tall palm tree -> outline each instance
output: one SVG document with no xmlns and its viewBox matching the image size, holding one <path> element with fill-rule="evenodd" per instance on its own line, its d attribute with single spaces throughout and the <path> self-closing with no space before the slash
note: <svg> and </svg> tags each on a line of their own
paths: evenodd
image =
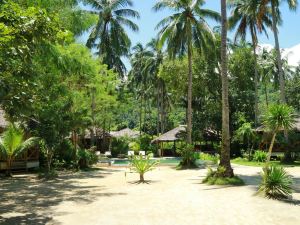
<svg viewBox="0 0 300 225">
<path fill-rule="evenodd" d="M 258 13 L 260 6 L 261 0 L 229 0 L 229 7 L 233 8 L 231 17 L 229 19 L 229 28 L 233 29 L 237 26 L 237 30 L 235 34 L 235 43 L 239 39 L 245 41 L 247 34 L 248 29 L 251 35 L 253 49 L 255 61 L 254 70 L 255 68 L 254 84 L 255 82 L 255 126 L 258 122 L 258 83 L 259 77 L 258 73 L 257 56 L 256 51 L 258 42 L 257 33 L 261 33 L 264 32 L 268 37 L 266 28 L 272 26 L 272 22 L 270 13 L 266 12 L 260 19 Z"/>
<path fill-rule="evenodd" d="M 268 11 L 267 7 L 270 5 L 271 6 L 272 22 L 272 28 L 274 36 L 275 42 L 275 47 L 277 59 L 277 63 L 279 76 L 280 88 L 280 99 L 282 104 L 285 104 L 286 102 L 285 86 L 284 73 L 282 66 L 282 62 L 278 34 L 278 27 L 276 26 L 280 25 L 281 20 L 280 15 L 280 11 L 279 7 L 280 3 L 285 2 L 283 1 L 287 2 L 290 10 L 294 11 L 296 10 L 298 5 L 298 1 L 296 0 L 262 0 L 261 3 L 259 15 L 261 19 L 262 21 L 262 19 L 267 11 Z"/>
<path fill-rule="evenodd" d="M 128 56 L 130 50 L 131 42 L 124 28 L 125 26 L 135 32 L 139 31 L 138 30 L 138 26 L 129 18 L 139 18 L 139 13 L 136 11 L 125 7 L 132 7 L 133 5 L 132 0 L 86 0 L 84 1 L 92 6 L 94 11 L 89 11 L 92 13 L 96 13 L 100 16 L 96 25 L 92 30 L 87 41 L 86 45 L 90 48 L 96 47 L 98 50 L 98 54 L 101 58 L 103 63 L 107 64 L 109 69 L 113 69 L 118 72 L 123 77 L 127 69 L 122 61 L 121 57 Z"/>
<path fill-rule="evenodd" d="M 227 17 L 226 0 L 221 0 L 221 38 L 221 69 L 222 91 L 222 145 L 220 159 L 220 166 L 224 167 L 225 171 L 224 175 L 228 177 L 234 176 L 230 161 L 230 142 L 229 119 L 229 110 L 228 89 L 229 89 L 228 85 L 227 62 L 228 64 L 227 51 L 227 30 L 228 26 Z"/>
<path fill-rule="evenodd" d="M 24 138 L 24 134 L 23 130 L 19 128 L 14 125 L 10 125 L 7 129 L 2 135 L 0 139 L 0 154 L 2 158 L 6 159 L 7 165 L 7 175 L 11 177 L 11 170 L 12 164 L 16 157 L 24 152 L 24 151 L 33 146 L 37 143 L 38 139 L 39 138 L 33 137 L 32 137 L 26 140 Z"/>
<path fill-rule="evenodd" d="M 205 0 L 176 0 L 172 1 L 168 0 L 161 0 L 152 8 L 156 11 L 166 9 L 170 9 L 174 11 L 174 14 L 165 18 L 159 22 L 156 28 L 160 29 L 159 34 L 159 46 L 161 47 L 166 43 L 167 50 L 171 58 L 175 58 L 177 56 L 181 56 L 187 52 L 188 62 L 188 89 L 187 100 L 188 104 L 187 111 L 187 142 L 192 144 L 192 82 L 193 78 L 192 69 L 192 63 L 193 47 L 197 47 L 202 52 L 206 49 L 209 44 L 213 44 L 214 40 L 214 36 L 212 31 L 206 22 L 205 19 L 209 18 L 217 21 L 221 18 L 217 12 L 208 9 L 204 9 L 201 7 L 205 4 Z"/>
<path fill-rule="evenodd" d="M 139 124 L 140 128 L 140 135 L 142 131 L 142 126 L 143 110 L 146 111 L 145 109 L 147 105 L 145 101 L 147 100 L 146 96 L 148 93 L 150 87 L 151 81 L 151 77 L 150 79 L 149 75 L 145 69 L 146 63 L 151 55 L 152 57 L 152 52 L 150 51 L 146 48 L 140 43 L 138 43 L 132 48 L 133 52 L 131 55 L 131 64 L 132 68 L 129 74 L 129 77 L 131 81 L 131 85 L 133 85 L 137 93 L 136 94 L 140 101 L 140 116 L 139 120 L 140 120 Z"/>
</svg>

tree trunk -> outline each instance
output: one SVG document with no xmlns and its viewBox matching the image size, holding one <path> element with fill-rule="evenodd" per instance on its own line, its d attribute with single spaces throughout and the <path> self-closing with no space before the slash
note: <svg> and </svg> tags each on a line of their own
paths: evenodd
<svg viewBox="0 0 300 225">
<path fill-rule="evenodd" d="M 140 182 L 144 182 L 145 181 L 144 178 L 144 174 L 140 174 Z"/>
<path fill-rule="evenodd" d="M 190 39 L 188 42 L 188 71 L 188 97 L 187 118 L 187 142 L 188 144 L 192 144 L 192 81 L 193 77 L 192 70 L 192 44 Z"/>
<path fill-rule="evenodd" d="M 160 89 L 160 81 L 158 81 L 157 86 L 157 136 L 159 136 L 160 130 L 160 97 L 159 93 Z"/>
<path fill-rule="evenodd" d="M 12 177 L 12 170 L 11 169 L 12 165 L 12 161 L 10 157 L 8 157 L 7 161 L 7 165 L 6 176 L 8 177 Z"/>
<path fill-rule="evenodd" d="M 268 162 L 270 161 L 273 148 L 273 147 L 277 133 L 277 131 L 275 131 L 272 137 L 271 143 L 269 147 L 267 159 L 267 163 Z"/>
<path fill-rule="evenodd" d="M 91 138 L 90 147 L 94 146 L 95 142 L 95 106 L 96 108 L 95 101 L 95 90 L 96 89 L 92 88 L 92 94 L 91 99 L 92 97 L 91 109 L 92 125 L 91 133 L 90 134 Z"/>
<path fill-rule="evenodd" d="M 220 165 L 226 169 L 224 175 L 228 177 L 233 177 L 233 170 L 230 163 L 230 142 L 229 119 L 229 111 L 228 88 L 227 65 L 227 19 L 226 4 L 226 0 L 221 0 L 221 9 L 222 21 L 221 44 L 221 68 L 222 90 L 222 145 L 220 159 Z"/>
<path fill-rule="evenodd" d="M 275 43 L 276 58 L 277 62 L 279 76 L 280 90 L 280 99 L 282 104 L 284 104 L 286 103 L 285 86 L 284 74 L 282 66 L 281 54 L 280 50 L 278 34 L 277 25 L 277 18 L 275 5 L 272 3 L 271 2 L 272 6 L 272 27 L 274 35 Z"/>
<path fill-rule="evenodd" d="M 258 73 L 257 60 L 257 56 L 256 52 L 257 44 L 255 32 L 252 28 L 251 31 L 252 41 L 254 57 L 255 63 L 254 67 L 255 73 L 254 79 L 255 87 L 255 128 L 258 124 L 258 92 Z"/>
<path fill-rule="evenodd" d="M 269 105 L 268 94 L 267 85 L 265 82 L 264 86 L 265 92 L 265 98 L 267 109 Z"/>
</svg>

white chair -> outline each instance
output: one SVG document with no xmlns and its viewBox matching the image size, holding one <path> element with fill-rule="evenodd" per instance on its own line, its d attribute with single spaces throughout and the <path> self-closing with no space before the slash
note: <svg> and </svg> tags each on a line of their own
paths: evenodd
<svg viewBox="0 0 300 225">
<path fill-rule="evenodd" d="M 107 157 L 111 156 L 111 152 L 109 151 L 105 151 L 104 155 Z"/>
<path fill-rule="evenodd" d="M 145 151 L 139 151 L 139 155 L 145 156 L 146 155 Z"/>
<path fill-rule="evenodd" d="M 128 151 L 128 156 L 134 156 L 134 151 Z"/>
</svg>

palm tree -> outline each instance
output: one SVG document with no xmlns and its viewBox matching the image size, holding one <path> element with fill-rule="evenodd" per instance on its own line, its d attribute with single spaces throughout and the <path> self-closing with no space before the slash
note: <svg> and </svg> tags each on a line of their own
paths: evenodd
<svg viewBox="0 0 300 225">
<path fill-rule="evenodd" d="M 287 131 L 291 129 L 292 128 L 295 121 L 293 111 L 294 113 L 293 108 L 286 105 L 271 105 L 265 114 L 263 118 L 264 122 L 263 123 L 266 128 L 270 131 L 272 132 L 272 137 L 271 142 L 268 153 L 267 162 L 269 162 L 272 153 L 273 147 L 277 133 L 282 130 Z"/>
<path fill-rule="evenodd" d="M 139 13 L 136 11 L 125 7 L 132 7 L 133 5 L 132 0 L 85 0 L 85 2 L 89 4 L 93 7 L 94 11 L 89 11 L 92 13 L 96 13 L 100 16 L 96 25 L 92 30 L 87 41 L 86 45 L 90 48 L 98 47 L 98 54 L 101 58 L 103 63 L 107 64 L 109 69 L 113 69 L 118 72 L 123 77 L 127 69 L 122 61 L 121 57 L 128 56 L 130 50 L 131 42 L 124 28 L 125 26 L 135 32 L 139 31 L 138 30 L 138 26 L 131 20 L 128 18 L 139 18 Z"/>
<path fill-rule="evenodd" d="M 7 129 L 2 135 L 0 141 L 0 155 L 7 160 L 7 175 L 11 177 L 11 170 L 12 164 L 16 157 L 22 153 L 29 148 L 34 146 L 37 142 L 38 138 L 34 137 L 32 137 L 26 140 L 24 140 L 24 134 L 23 130 L 19 128 L 12 124 Z"/>
<path fill-rule="evenodd" d="M 176 12 L 174 14 L 165 18 L 159 22 L 156 28 L 160 29 L 159 34 L 159 46 L 161 47 L 166 43 L 167 50 L 171 58 L 175 58 L 177 56 L 181 56 L 187 52 L 188 62 L 188 89 L 187 100 L 188 104 L 187 111 L 187 142 L 191 144 L 192 142 L 192 81 L 193 77 L 192 70 L 192 64 L 193 46 L 197 47 L 203 54 L 203 50 L 207 48 L 207 46 L 214 43 L 214 35 L 205 20 L 207 18 L 218 21 L 220 17 L 218 13 L 214 11 L 206 9 L 201 9 L 205 2 L 204 0 L 176 0 L 172 1 L 166 0 L 160 0 L 153 8 L 156 12 L 167 8 Z"/>
<path fill-rule="evenodd" d="M 264 32 L 268 37 L 266 28 L 271 27 L 272 23 L 271 16 L 268 11 L 259 19 L 258 13 L 260 6 L 260 0 L 229 0 L 229 6 L 233 9 L 232 14 L 229 20 L 229 28 L 233 29 L 237 26 L 237 30 L 235 34 L 235 43 L 239 39 L 245 41 L 248 29 L 251 35 L 254 55 L 255 63 L 254 67 L 255 71 L 254 81 L 255 85 L 255 126 L 258 122 L 258 82 L 259 78 L 258 74 L 257 57 L 256 51 L 258 42 L 257 33 L 261 33 Z"/>
<path fill-rule="evenodd" d="M 228 177 L 233 177 L 233 170 L 230 163 L 230 142 L 229 119 L 229 111 L 228 88 L 229 90 L 228 83 L 227 66 L 228 61 L 227 54 L 227 28 L 228 24 L 227 19 L 226 0 L 221 0 L 221 19 L 222 17 L 221 24 L 221 72 L 222 88 L 222 145 L 220 157 L 220 166 L 224 167 L 225 169 L 224 175 Z"/>
<path fill-rule="evenodd" d="M 131 85 L 133 85 L 137 93 L 137 96 L 140 100 L 140 120 L 139 124 L 140 128 L 140 135 L 142 131 L 142 127 L 143 109 L 145 110 L 146 106 L 145 102 L 147 98 L 146 99 L 146 95 L 149 90 L 151 82 L 147 72 L 145 69 L 146 63 L 148 59 L 148 58 L 152 56 L 152 52 L 150 51 L 146 48 L 140 43 L 138 43 L 132 48 L 133 52 L 131 55 L 131 62 L 132 68 L 129 74 L 129 76 L 131 80 Z"/>
<path fill-rule="evenodd" d="M 282 66 L 282 62 L 280 48 L 278 34 L 278 30 L 277 26 L 280 25 L 281 20 L 280 16 L 280 12 L 279 5 L 284 1 L 288 2 L 289 9 L 294 11 L 296 10 L 298 5 L 298 1 L 296 0 L 262 0 L 261 3 L 259 15 L 261 21 L 265 14 L 268 10 L 268 5 L 271 5 L 272 23 L 272 28 L 274 36 L 275 42 L 275 47 L 277 59 L 277 63 L 279 76 L 280 88 L 280 99 L 282 104 L 285 104 L 286 102 L 285 86 L 284 73 Z"/>
</svg>

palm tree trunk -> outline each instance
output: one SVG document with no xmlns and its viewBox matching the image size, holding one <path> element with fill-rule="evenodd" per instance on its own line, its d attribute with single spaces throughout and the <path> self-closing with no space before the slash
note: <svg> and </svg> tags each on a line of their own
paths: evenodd
<svg viewBox="0 0 300 225">
<path fill-rule="evenodd" d="M 258 92 L 258 75 L 257 60 L 257 56 L 256 52 L 257 42 L 255 39 L 256 35 L 255 36 L 255 32 L 252 28 L 251 30 L 252 42 L 253 47 L 254 59 L 255 63 L 254 67 L 255 73 L 254 79 L 255 87 L 255 126 L 259 125 L 258 124 Z"/>
<path fill-rule="evenodd" d="M 268 94 L 267 85 L 265 82 L 264 86 L 265 92 L 265 98 L 267 109 L 269 105 Z"/>
<path fill-rule="evenodd" d="M 140 182 L 144 182 L 145 181 L 144 178 L 144 174 L 140 174 Z"/>
<path fill-rule="evenodd" d="M 222 90 L 222 144 L 220 160 L 220 165 L 226 169 L 224 175 L 228 177 L 233 177 L 233 170 L 230 163 L 230 142 L 229 119 L 229 111 L 228 88 L 227 65 L 227 19 L 226 4 L 226 0 L 221 0 L 221 9 L 222 21 L 221 44 L 221 68 Z"/>
<path fill-rule="evenodd" d="M 267 163 L 268 162 L 270 161 L 273 148 L 275 140 L 277 133 L 276 131 L 275 131 L 272 137 L 271 143 L 269 147 L 267 159 Z"/>
<path fill-rule="evenodd" d="M 190 40 L 188 42 L 188 81 L 188 97 L 187 118 L 187 142 L 188 144 L 192 144 L 192 81 L 193 77 L 192 70 L 192 44 Z"/>
<path fill-rule="evenodd" d="M 272 3 L 271 2 L 272 6 L 272 27 L 274 35 L 275 43 L 276 57 L 279 75 L 280 91 L 280 99 L 282 104 L 284 104 L 286 103 L 285 86 L 284 74 L 282 66 L 281 54 L 280 50 L 278 34 L 277 25 L 277 18 L 275 5 Z"/>
</svg>

